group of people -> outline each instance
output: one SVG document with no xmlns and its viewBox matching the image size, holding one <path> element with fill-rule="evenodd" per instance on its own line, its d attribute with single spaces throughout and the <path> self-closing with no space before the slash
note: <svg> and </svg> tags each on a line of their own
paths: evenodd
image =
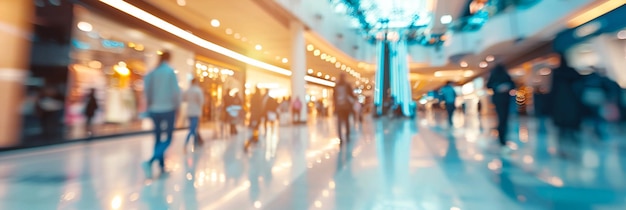
<svg viewBox="0 0 626 210">
<path fill-rule="evenodd" d="M 534 102 L 538 104 L 536 112 L 540 119 L 544 116 L 551 118 L 553 123 L 558 130 L 559 152 L 560 156 L 569 156 L 568 152 L 580 141 L 580 131 L 584 120 L 589 119 L 593 125 L 594 131 L 601 140 L 608 135 L 605 130 L 607 123 L 616 122 L 622 118 L 626 104 L 622 95 L 622 90 L 618 84 L 606 76 L 602 70 L 594 67 L 589 67 L 589 74 L 583 74 L 569 65 L 565 55 L 559 55 L 560 59 L 559 66 L 553 69 L 552 80 L 549 91 L 541 90 L 535 90 L 544 93 L 538 94 Z M 511 149 L 507 145 L 509 125 L 509 119 L 512 97 L 511 91 L 516 89 L 516 85 L 503 64 L 499 63 L 492 69 L 490 77 L 486 85 L 493 93 L 491 98 L 494 105 L 497 118 L 498 141 L 504 154 L 510 153 Z M 457 96 L 452 86 L 453 82 L 448 82 L 440 91 L 442 100 L 445 102 L 448 115 L 448 122 L 452 126 L 452 117 L 456 107 L 455 103 Z M 543 126 L 538 130 L 544 130 Z"/>
</svg>

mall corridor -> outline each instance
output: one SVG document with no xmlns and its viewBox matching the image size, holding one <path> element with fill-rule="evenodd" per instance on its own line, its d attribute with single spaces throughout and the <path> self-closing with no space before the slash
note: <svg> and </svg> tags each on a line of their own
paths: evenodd
<svg viewBox="0 0 626 210">
<path fill-rule="evenodd" d="M 93 142 L 78 143 L 3 153 L 0 157 L 0 209 L 217 209 L 350 209 L 377 210 L 381 209 L 434 210 L 449 209 L 453 210 L 550 209 L 623 209 L 626 204 L 626 156 L 623 142 L 583 143 L 579 159 L 559 159 L 552 154 L 554 139 L 538 133 L 530 121 L 512 125 L 518 127 L 517 150 L 508 158 L 503 159 L 492 147 L 496 144 L 488 129 L 481 129 L 475 124 L 459 125 L 453 131 L 439 126 L 445 124 L 444 117 L 428 115 L 419 120 L 397 119 L 367 119 L 349 144 L 339 145 L 334 132 L 334 121 L 329 119 L 311 120 L 307 126 L 281 126 L 267 133 L 261 141 L 247 150 L 242 149 L 247 132 L 227 139 L 212 139 L 203 148 L 189 148 L 188 153 L 183 154 L 183 132 L 178 132 L 172 147 L 168 152 L 166 165 L 171 172 L 168 176 L 145 180 L 139 164 L 151 155 L 153 143 L 152 135 L 143 135 Z M 488 127 L 489 119 L 481 126 Z M 202 130 L 208 135 L 211 130 Z"/>
</svg>

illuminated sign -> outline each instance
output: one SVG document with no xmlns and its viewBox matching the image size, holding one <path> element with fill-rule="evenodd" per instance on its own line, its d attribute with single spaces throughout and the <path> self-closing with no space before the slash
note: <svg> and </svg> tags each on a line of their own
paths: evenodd
<svg viewBox="0 0 626 210">
<path fill-rule="evenodd" d="M 102 42 L 102 46 L 106 48 L 125 48 L 125 44 L 126 43 L 117 41 L 109 40 L 103 40 Z"/>
</svg>

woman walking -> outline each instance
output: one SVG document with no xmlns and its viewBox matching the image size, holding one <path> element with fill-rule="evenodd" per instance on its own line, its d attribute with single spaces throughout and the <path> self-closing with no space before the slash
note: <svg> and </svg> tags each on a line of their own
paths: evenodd
<svg viewBox="0 0 626 210">
<path fill-rule="evenodd" d="M 190 123 L 189 130 L 184 146 L 184 152 L 186 152 L 187 144 L 193 135 L 195 141 L 198 145 L 202 145 L 203 143 L 198 133 L 198 127 L 199 119 L 201 115 L 204 101 L 204 96 L 201 89 L 198 85 L 198 81 L 194 78 L 190 87 L 185 94 L 185 98 L 187 103 L 187 114 Z"/>
</svg>

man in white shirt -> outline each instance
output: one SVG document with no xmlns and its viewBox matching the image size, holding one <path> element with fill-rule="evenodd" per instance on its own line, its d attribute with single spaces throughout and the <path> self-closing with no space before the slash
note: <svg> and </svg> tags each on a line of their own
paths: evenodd
<svg viewBox="0 0 626 210">
<path fill-rule="evenodd" d="M 173 68 L 168 64 L 172 54 L 168 52 L 164 52 L 161 56 L 160 64 L 151 72 L 144 77 L 144 91 L 147 103 L 148 112 L 154 123 L 155 145 L 154 154 L 151 159 L 144 163 L 143 167 L 148 178 L 152 177 L 152 165 L 154 161 L 158 160 L 162 175 L 166 173 L 164 165 L 164 154 L 171 142 L 175 124 L 175 117 L 176 111 L 179 107 L 181 99 L 181 93 L 176 75 Z M 166 139 L 162 142 L 161 137 L 164 130 L 166 134 Z M 162 128 L 165 123 L 165 129 Z"/>
</svg>

